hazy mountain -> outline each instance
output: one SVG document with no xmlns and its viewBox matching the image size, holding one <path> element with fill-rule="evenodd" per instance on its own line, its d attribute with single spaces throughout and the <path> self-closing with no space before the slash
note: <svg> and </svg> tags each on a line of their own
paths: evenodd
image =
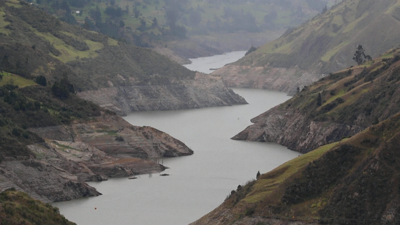
<svg viewBox="0 0 400 225">
<path fill-rule="evenodd" d="M 206 55 L 225 51 L 251 48 L 251 44 L 258 46 L 278 36 L 283 30 L 300 24 L 323 10 L 327 4 L 331 5 L 334 0 L 297 0 L 293 1 L 271 0 L 257 0 L 243 1 L 239 0 L 213 1 L 191 0 L 187 1 L 171 0 L 137 0 L 133 1 L 123 0 L 103 0 L 99 1 L 89 0 L 82 1 L 70 0 L 37 0 L 32 2 L 40 7 L 57 16 L 63 20 L 73 24 L 78 24 L 84 27 L 139 46 L 147 47 L 154 46 L 171 48 L 182 56 L 189 57 Z"/>
<path fill-rule="evenodd" d="M 364 48 L 366 54 L 375 57 L 384 52 L 399 45 L 398 38 L 400 34 L 398 15 L 400 4 L 395 0 L 384 0 L 380 1 L 368 0 L 345 0 L 324 13 L 317 16 L 298 27 L 288 30 L 279 38 L 262 46 L 252 53 L 232 65 L 228 66 L 216 74 L 222 74 L 227 84 L 231 86 L 274 89 L 293 93 L 297 87 L 301 88 L 321 78 L 321 74 L 327 74 L 357 64 L 352 58 L 357 46 L 361 44 Z"/>
</svg>

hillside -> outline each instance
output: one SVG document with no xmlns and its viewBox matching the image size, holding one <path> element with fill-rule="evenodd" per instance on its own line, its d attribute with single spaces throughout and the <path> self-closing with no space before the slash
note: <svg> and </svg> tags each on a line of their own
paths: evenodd
<svg viewBox="0 0 400 225">
<path fill-rule="evenodd" d="M 51 85 L 65 77 L 69 79 L 78 93 L 105 88 L 112 88 L 118 95 L 112 99 L 123 103 L 126 97 L 124 91 L 118 88 L 135 90 L 135 87 L 147 86 L 144 95 L 151 95 L 155 90 L 151 89 L 152 85 L 157 87 L 172 86 L 183 87 L 184 91 L 189 94 L 184 96 L 185 102 L 179 101 L 175 104 L 170 104 L 170 108 L 163 107 L 163 109 L 176 109 L 182 107 L 192 107 L 196 108 L 208 106 L 216 106 L 246 103 L 243 99 L 219 84 L 216 80 L 200 90 L 193 86 L 201 86 L 195 78 L 195 73 L 179 65 L 149 49 L 141 48 L 111 39 L 104 35 L 62 22 L 32 5 L 14 0 L 2 0 L 0 10 L 1 15 L 0 22 L 0 70 L 16 74 L 28 79 L 34 79 L 42 74 Z M 124 114 L 131 112 L 130 106 L 124 107 L 117 112 Z M 197 99 L 195 92 L 200 92 L 204 90 L 211 90 L 205 92 L 201 99 Z M 172 91 L 166 93 L 177 98 L 177 94 Z M 94 100 L 95 96 L 86 95 L 87 100 Z M 229 96 L 229 99 L 221 99 L 220 96 Z M 153 103 L 153 110 L 157 109 L 158 105 Z M 183 105 L 190 101 L 192 105 Z M 191 85 L 183 85 L 185 81 Z M 215 101 L 218 97 L 219 101 Z"/>
<path fill-rule="evenodd" d="M 150 127 L 141 127 L 133 126 L 111 111 L 105 110 L 95 104 L 79 98 L 75 95 L 67 91 L 68 80 L 61 82 L 60 86 L 44 87 L 15 74 L 3 74 L 0 79 L 0 191 L 11 188 L 28 193 L 32 197 L 46 202 L 61 201 L 84 197 L 95 196 L 101 194 L 84 182 L 106 180 L 110 177 L 126 177 L 135 175 L 164 171 L 165 167 L 152 161 L 151 158 L 186 156 L 194 153 L 185 144 L 165 133 Z"/>
<path fill-rule="evenodd" d="M 234 63 L 214 73 L 222 76 L 226 84 L 232 87 L 264 88 L 288 92 L 295 94 L 297 88 L 302 88 L 319 79 L 324 75 L 343 69 L 356 64 L 352 59 L 358 45 L 361 44 L 364 48 L 366 53 L 374 58 L 381 53 L 398 46 L 399 27 L 400 23 L 398 14 L 400 2 L 396 0 L 384 0 L 380 1 L 368 0 L 345 0 L 324 13 L 317 16 L 298 27 L 288 30 L 279 38 L 262 46 L 254 52 Z"/>
<path fill-rule="evenodd" d="M 76 224 L 67 220 L 64 216 L 60 215 L 59 210 L 49 204 L 45 204 L 30 197 L 27 194 L 10 189 L 1 193 L 0 194 L 0 206 L 3 210 L 0 210 L 0 220 L 1 224 L 19 224 L 34 225 L 32 224 L 51 225 L 55 224 L 64 225 L 71 225 Z"/>
<path fill-rule="evenodd" d="M 400 88 L 399 82 L 400 60 L 400 49 L 393 49 L 370 62 L 334 73 L 307 87 L 286 102 L 252 119 L 253 124 L 234 137 L 234 139 L 242 140 L 275 142 L 304 153 L 323 145 L 339 141 L 345 137 L 351 136 L 365 129 L 371 125 L 387 119 L 400 111 L 398 103 Z"/>
<path fill-rule="evenodd" d="M 213 211 L 197 221 L 192 225 L 209 224 L 399 224 L 399 212 L 399 162 L 400 152 L 398 151 L 399 141 L 399 130 L 400 114 L 396 115 L 376 125 L 372 126 L 351 138 L 324 146 L 290 161 L 265 174 L 232 192 L 227 198 L 224 203 Z"/>
<path fill-rule="evenodd" d="M 252 45 L 259 46 L 267 41 L 273 40 L 287 28 L 295 26 L 321 12 L 325 5 L 332 4 L 335 0 L 298 0 L 294 1 L 258 0 L 242 1 L 238 0 L 220 1 L 211 1 L 191 0 L 187 1 L 169 0 L 137 0 L 133 1 L 123 0 L 115 0 L 111 1 L 105 0 L 98 1 L 88 0 L 83 1 L 69 0 L 33 0 L 33 4 L 72 24 L 78 24 L 84 27 L 133 44 L 144 47 L 167 47 L 182 56 L 191 58 L 235 50 L 246 50 Z"/>
</svg>

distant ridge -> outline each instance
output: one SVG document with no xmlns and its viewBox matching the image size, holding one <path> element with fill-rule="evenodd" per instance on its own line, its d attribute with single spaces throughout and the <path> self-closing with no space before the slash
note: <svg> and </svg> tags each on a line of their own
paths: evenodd
<svg viewBox="0 0 400 225">
<path fill-rule="evenodd" d="M 214 73 L 222 76 L 228 86 L 239 87 L 264 88 L 294 93 L 298 87 L 302 88 L 321 78 L 323 74 L 328 74 L 335 71 L 340 70 L 355 64 L 352 58 L 357 46 L 362 44 L 367 54 L 376 57 L 381 53 L 399 46 L 400 26 L 400 0 L 345 0 L 324 13 L 317 16 L 300 26 L 290 29 L 281 37 L 260 47 L 254 52 L 248 55 L 232 65 L 230 65 Z"/>
</svg>

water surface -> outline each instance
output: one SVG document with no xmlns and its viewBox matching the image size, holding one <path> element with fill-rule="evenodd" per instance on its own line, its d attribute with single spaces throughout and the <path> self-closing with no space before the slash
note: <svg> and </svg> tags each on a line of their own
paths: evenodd
<svg viewBox="0 0 400 225">
<path fill-rule="evenodd" d="M 221 68 L 225 65 L 236 61 L 241 58 L 245 55 L 246 51 L 234 51 L 236 52 L 231 52 L 220 55 L 213 56 L 209 57 L 205 57 L 195 58 L 189 60 L 193 62 L 184 66 L 188 68 L 188 69 L 205 73 L 210 73 L 217 69 Z"/>
<path fill-rule="evenodd" d="M 261 90 L 233 89 L 247 100 L 250 104 L 226 107 L 220 107 L 190 110 L 133 113 L 124 118 L 132 124 L 142 126 L 152 126 L 166 132 L 182 141 L 194 150 L 194 155 L 186 157 L 163 159 L 159 162 L 170 168 L 164 172 L 171 175 L 163 178 L 159 174 L 141 175 L 137 180 L 130 180 L 126 178 L 114 179 L 104 182 L 89 182 L 104 195 L 101 196 L 53 204 L 70 220 L 80 224 L 86 224 L 107 225 L 111 224 L 164 225 L 184 225 L 196 220 L 221 204 L 227 195 L 239 185 L 255 178 L 257 171 L 264 173 L 299 155 L 299 153 L 291 151 L 284 147 L 274 144 L 237 141 L 229 139 L 250 124 L 250 119 L 276 105 L 290 98 L 283 93 Z"/>
</svg>

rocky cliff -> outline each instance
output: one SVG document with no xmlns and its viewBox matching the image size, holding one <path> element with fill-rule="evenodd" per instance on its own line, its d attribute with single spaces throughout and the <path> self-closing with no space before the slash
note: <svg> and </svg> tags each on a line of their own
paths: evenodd
<svg viewBox="0 0 400 225">
<path fill-rule="evenodd" d="M 125 115 L 130 112 L 137 111 L 166 110 L 191 109 L 195 108 L 219 106 L 228 106 L 236 104 L 246 104 L 245 100 L 224 85 L 219 76 L 197 73 L 194 80 L 182 80 L 179 82 L 166 84 L 134 85 L 104 88 L 94 91 L 89 91 L 79 92 L 78 96 L 84 99 L 89 100 L 109 110 L 116 112 L 121 115 Z"/>
<path fill-rule="evenodd" d="M 305 88 L 288 101 L 252 119 L 253 124 L 237 135 L 232 139 L 267 142 L 275 142 L 304 153 L 323 145 L 342 140 L 359 132 L 373 124 L 386 119 L 400 111 L 398 103 L 400 99 L 396 93 L 400 93 L 399 76 L 400 65 L 399 61 L 400 57 L 398 48 L 387 52 L 372 62 L 332 74 Z"/>
</svg>

